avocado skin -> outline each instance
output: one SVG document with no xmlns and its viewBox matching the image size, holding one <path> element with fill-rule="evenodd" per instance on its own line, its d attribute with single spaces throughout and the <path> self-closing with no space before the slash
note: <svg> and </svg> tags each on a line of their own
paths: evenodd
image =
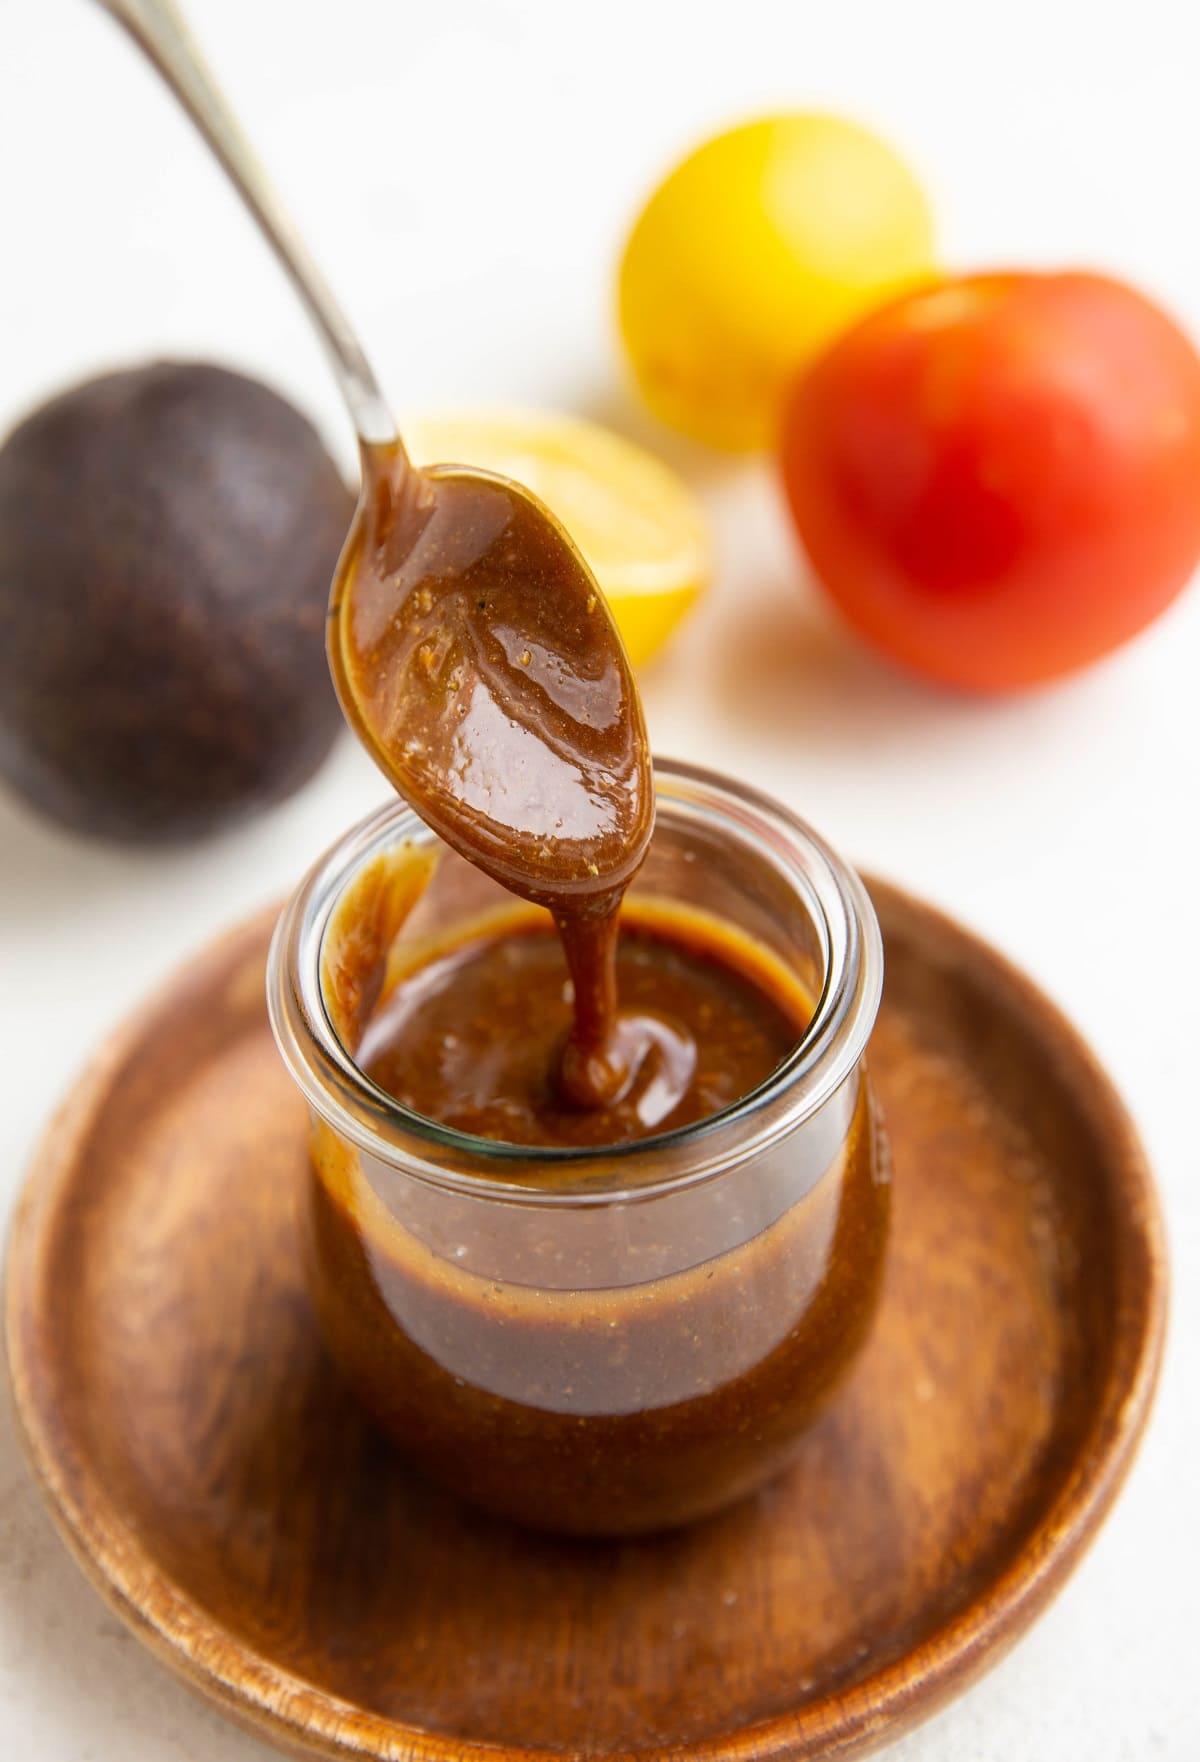
<svg viewBox="0 0 1200 1762">
<path fill-rule="evenodd" d="M 78 830 L 118 840 L 156 842 L 196 837 L 289 796 L 321 764 L 342 723 L 323 651 L 329 586 L 355 502 L 308 419 L 262 383 L 210 364 L 160 363 L 106 375 L 68 390 L 28 416 L 0 449 L 0 774 L 38 810 Z"/>
</svg>

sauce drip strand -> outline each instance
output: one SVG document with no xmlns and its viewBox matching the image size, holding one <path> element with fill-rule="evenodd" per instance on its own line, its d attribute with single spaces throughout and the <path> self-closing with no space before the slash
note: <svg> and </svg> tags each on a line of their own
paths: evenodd
<svg viewBox="0 0 1200 1762">
<path fill-rule="evenodd" d="M 506 479 L 455 465 L 415 470 L 399 443 L 363 448 L 363 491 L 332 591 L 329 636 L 330 663 L 348 720 L 391 782 L 444 841 L 516 895 L 549 908 L 559 929 L 574 989 L 574 1015 L 557 1072 L 561 1093 L 576 1108 L 610 1107 L 627 1090 L 651 1041 L 635 1022 L 617 1014 L 616 918 L 624 891 L 643 860 L 653 827 L 655 797 L 641 703 L 616 626 L 595 580 L 562 526 L 531 495 Z"/>
</svg>

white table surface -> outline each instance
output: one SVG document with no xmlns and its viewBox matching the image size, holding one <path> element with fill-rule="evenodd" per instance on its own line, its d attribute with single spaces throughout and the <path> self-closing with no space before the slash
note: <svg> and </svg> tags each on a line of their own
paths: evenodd
<svg viewBox="0 0 1200 1762">
<path fill-rule="evenodd" d="M 564 406 L 654 438 L 624 392 L 609 329 L 610 278 L 620 235 L 649 179 L 699 132 L 763 107 L 814 103 L 870 119 L 906 150 L 936 196 L 946 258 L 957 265 L 1089 262 L 1150 288 L 1199 333 L 1200 18 L 1190 0 L 1129 6 L 1018 0 L 993 8 L 936 0 L 697 4 L 619 0 L 591 8 L 545 0 L 193 1 L 195 24 L 366 334 L 400 408 L 489 400 Z M 890 1753 L 899 1762 L 1193 1762 L 1200 1753 L 1200 1553 L 1194 1490 L 1200 1443 L 1200 1158 L 1197 1154 L 1200 593 L 1194 589 L 1150 634 L 1084 678 L 1036 697 L 980 706 L 926 693 L 865 658 L 833 626 L 804 577 L 767 467 L 726 465 L 656 436 L 712 503 L 722 551 L 716 590 L 644 687 L 656 748 L 740 774 L 799 809 L 852 857 L 939 902 L 1023 963 L 1089 1035 L 1133 1108 L 1158 1171 L 1173 1245 L 1175 1295 L 1167 1365 L 1149 1437 L 1114 1516 L 1053 1610 L 982 1684 Z M 318 351 L 276 270 L 179 118 L 107 21 L 73 0 L 0 0 L 0 429 L 39 396 L 83 373 L 157 354 L 221 358 L 271 379 L 312 411 L 348 462 L 347 431 Z M 259 823 L 180 854 L 132 854 L 63 837 L 0 795 L 0 1212 L 7 1215 L 42 1122 L 82 1057 L 142 992 L 219 928 L 286 890 L 316 853 L 381 796 L 379 779 L 346 739 L 312 785 Z M 233 1762 L 266 1755 L 165 1675 L 83 1583 L 40 1510 L 0 1399 L 0 1755 L 15 1762 Z"/>
</svg>

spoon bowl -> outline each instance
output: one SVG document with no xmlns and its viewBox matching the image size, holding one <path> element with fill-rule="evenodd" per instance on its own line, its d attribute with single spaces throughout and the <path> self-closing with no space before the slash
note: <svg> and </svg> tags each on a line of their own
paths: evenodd
<svg viewBox="0 0 1200 1762">
<path fill-rule="evenodd" d="M 504 476 L 453 464 L 415 470 L 399 446 L 364 449 L 363 493 L 333 586 L 327 637 L 331 668 L 346 716 L 386 776 L 440 835 L 520 896 L 559 907 L 586 896 L 589 908 L 609 910 L 645 855 L 653 823 L 653 791 L 642 712 L 618 629 L 592 573 L 561 523 L 532 494 Z"/>
</svg>

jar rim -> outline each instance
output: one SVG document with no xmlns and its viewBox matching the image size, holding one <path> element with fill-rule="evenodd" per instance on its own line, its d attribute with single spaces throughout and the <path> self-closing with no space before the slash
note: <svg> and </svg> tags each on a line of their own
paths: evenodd
<svg viewBox="0 0 1200 1762">
<path fill-rule="evenodd" d="M 787 1058 L 755 1089 L 703 1120 L 640 1139 L 603 1147 L 529 1146 L 481 1138 L 420 1115 L 389 1096 L 360 1069 L 332 1027 L 320 983 L 321 952 L 330 917 L 354 874 L 382 850 L 407 838 L 436 842 L 435 835 L 404 802 L 391 802 L 351 828 L 313 865 L 280 915 L 267 958 L 267 1001 L 273 1034 L 290 1073 L 312 1109 L 345 1139 L 409 1176 L 479 1198 L 575 1207 L 638 1201 L 713 1178 L 756 1156 L 811 1118 L 854 1072 L 866 1047 L 882 993 L 884 948 L 872 903 L 859 877 L 803 820 L 763 793 L 711 771 L 678 761 L 654 760 L 659 816 L 695 815 L 739 834 L 801 895 L 822 945 L 823 982 L 809 1026 Z M 571 1185 L 543 1185 L 551 1168 L 570 1178 Z M 520 1181 L 522 1171 L 543 1181 Z M 685 1167 L 671 1169 L 683 1151 Z"/>
</svg>

